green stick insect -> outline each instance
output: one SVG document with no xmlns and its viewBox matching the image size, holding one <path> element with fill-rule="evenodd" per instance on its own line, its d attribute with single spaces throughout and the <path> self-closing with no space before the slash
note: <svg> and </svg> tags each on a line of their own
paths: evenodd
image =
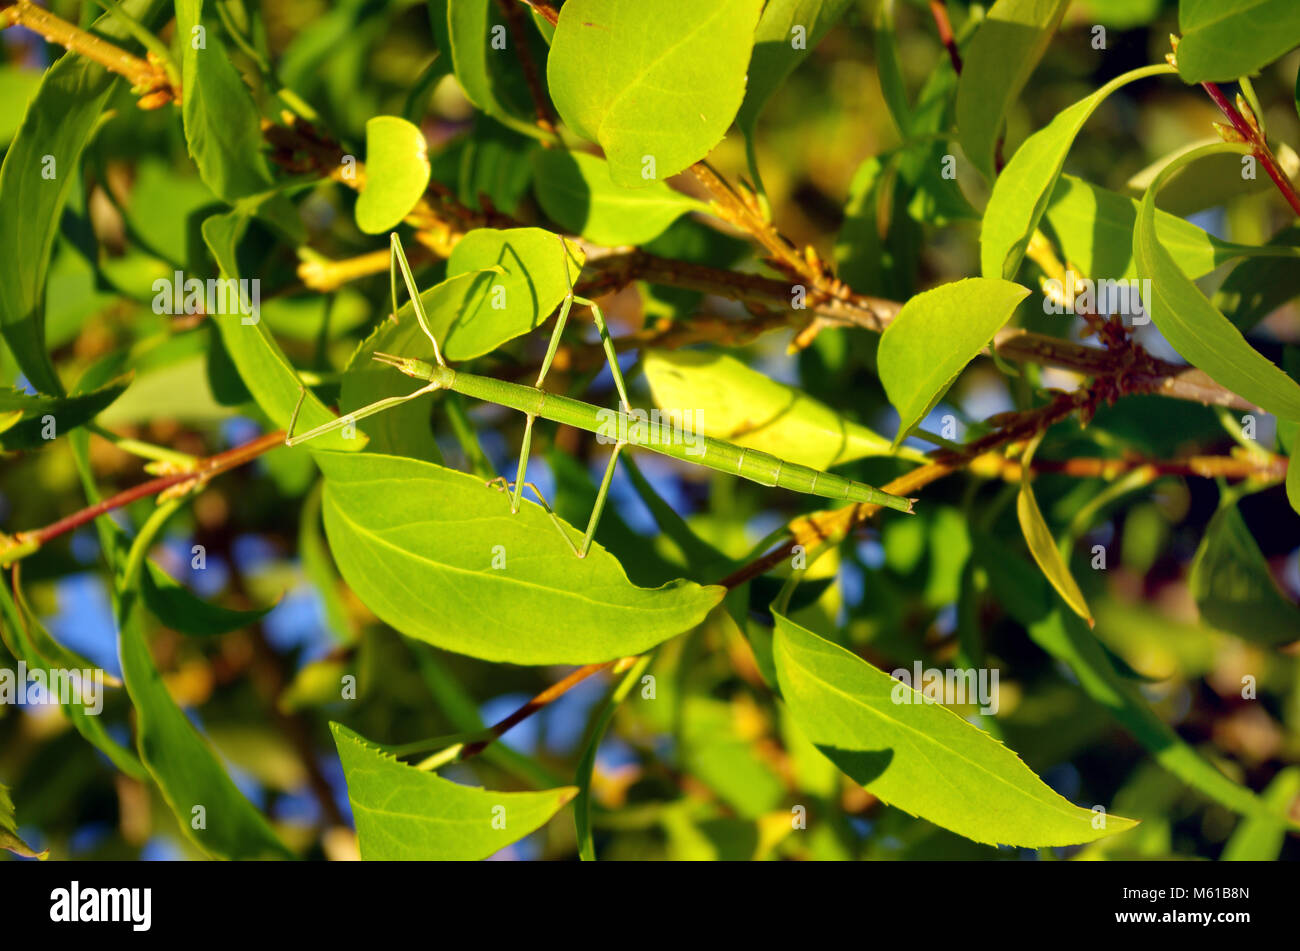
<svg viewBox="0 0 1300 951">
<path fill-rule="evenodd" d="M 434 363 L 383 353 L 374 353 L 372 358 L 426 384 L 406 395 L 382 399 L 300 435 L 292 434 L 306 390 L 302 391 L 290 421 L 286 442 L 291 447 L 436 390 L 449 390 L 524 413 L 526 419 L 515 482 L 498 477 L 486 483 L 510 494 L 511 513 L 519 511 L 522 489 L 529 487 L 578 558 L 585 558 L 600 520 L 620 453 L 629 444 L 769 486 L 835 500 L 873 504 L 910 514 L 914 500 L 891 494 L 845 477 L 784 460 L 768 453 L 705 436 L 686 438 L 676 426 L 669 438 L 663 438 L 661 427 L 650 428 L 651 438 L 646 438 L 645 414 L 632 410 L 612 339 L 598 304 L 575 294 L 568 270 L 567 250 L 560 238 L 569 288 L 561 306 L 536 382 L 528 386 L 456 370 L 449 367 L 431 330 L 407 260 L 396 233 L 391 234 L 390 279 L 394 316 L 398 311 L 397 274 L 400 269 L 416 318 L 432 346 Z M 535 486 L 526 479 L 534 422 L 539 417 L 605 436 L 612 430 L 618 433 L 581 543 L 576 544 Z M 573 304 L 591 309 L 621 403 L 616 412 L 543 390 L 542 386 L 556 353 Z"/>
</svg>

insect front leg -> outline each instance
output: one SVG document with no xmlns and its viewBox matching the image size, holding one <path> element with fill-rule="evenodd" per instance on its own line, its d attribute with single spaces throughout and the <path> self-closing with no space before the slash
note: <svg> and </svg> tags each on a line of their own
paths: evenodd
<svg viewBox="0 0 1300 951">
<path fill-rule="evenodd" d="M 285 445 L 292 447 L 342 428 L 357 421 L 394 406 L 401 404 L 438 389 L 439 385 L 435 383 L 430 383 L 409 394 L 382 399 L 297 436 L 292 435 L 306 394 L 306 386 L 301 387 L 299 397 L 291 416 L 285 439 Z"/>
</svg>

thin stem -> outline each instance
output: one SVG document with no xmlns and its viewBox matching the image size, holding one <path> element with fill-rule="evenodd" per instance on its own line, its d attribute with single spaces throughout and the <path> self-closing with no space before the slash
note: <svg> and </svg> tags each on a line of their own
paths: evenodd
<svg viewBox="0 0 1300 951">
<path fill-rule="evenodd" d="M 119 47 L 52 14 L 28 0 L 16 0 L 16 2 L 0 11 L 0 25 L 20 25 L 37 33 L 49 41 L 87 58 L 128 79 L 134 87 L 146 90 L 154 90 L 167 83 L 166 75 L 159 67 L 129 53 Z"/>
<path fill-rule="evenodd" d="M 40 529 L 18 533 L 13 537 L 16 544 L 0 549 L 0 567 L 4 567 L 19 559 L 31 554 L 52 539 L 73 531 L 106 513 L 128 505 L 140 499 L 199 485 L 222 473 L 239 466 L 283 444 L 284 430 L 277 430 L 235 448 L 200 461 L 194 471 L 178 473 L 155 478 L 82 509 Z"/>
<path fill-rule="evenodd" d="M 1281 169 L 1260 131 L 1254 127 L 1228 99 L 1217 84 L 1212 82 L 1204 82 L 1202 86 L 1232 125 L 1234 129 L 1251 148 L 1252 153 L 1263 166 L 1297 216 L 1300 216 L 1300 195 L 1295 186 Z"/>
<path fill-rule="evenodd" d="M 963 65 L 946 6 L 945 0 L 930 0 L 929 7 L 937 28 L 939 38 L 947 50 L 954 70 L 957 74 L 961 74 Z"/>
<path fill-rule="evenodd" d="M 114 444 L 119 449 L 142 458 L 171 464 L 180 467 L 185 471 L 192 471 L 199 465 L 199 458 L 192 455 L 114 433 L 93 422 L 86 423 L 87 430 Z"/>
</svg>

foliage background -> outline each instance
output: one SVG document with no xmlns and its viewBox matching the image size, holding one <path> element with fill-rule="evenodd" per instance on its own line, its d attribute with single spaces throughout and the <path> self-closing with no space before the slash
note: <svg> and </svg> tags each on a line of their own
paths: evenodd
<svg viewBox="0 0 1300 951">
<path fill-rule="evenodd" d="M 325 724 L 334 719 L 385 743 L 457 732 L 470 712 L 493 723 L 559 677 L 559 671 L 482 663 L 403 638 L 373 618 L 312 548 L 316 471 L 305 453 L 274 452 L 220 477 L 173 519 L 155 559 L 202 597 L 235 608 L 276 604 L 259 623 L 209 640 L 158 629 L 151 649 L 171 693 L 218 748 L 231 776 L 292 847 L 311 857 L 346 857 L 355 851 L 341 767 Z M 1034 852 L 983 847 L 885 806 L 842 777 L 789 730 L 764 688 L 735 625 L 713 622 L 664 646 L 655 662 L 658 702 L 625 706 L 601 748 L 594 786 L 601 857 L 1029 858 Z M 195 174 L 174 109 L 141 112 L 124 86 L 89 150 L 53 253 L 47 297 L 48 344 L 68 381 L 113 352 L 128 352 L 134 383 L 97 421 L 111 430 L 203 456 L 249 441 L 266 425 L 239 395 L 206 327 L 150 312 L 151 281 L 178 268 L 206 269 L 198 223 L 223 206 Z M 1087 536 L 1075 564 L 1106 646 L 1144 677 L 1143 694 L 1180 735 L 1253 790 L 1300 758 L 1300 665 L 1294 651 L 1257 646 L 1201 624 L 1187 587 L 1188 566 L 1219 500 L 1214 480 L 1171 477 L 1123 500 Z M 501 211 L 536 219 L 528 156 L 536 144 L 474 111 L 451 76 L 417 87 L 437 48 L 423 2 L 263 0 L 254 21 L 283 82 L 320 111 L 320 125 L 360 153 L 367 118 L 384 113 L 416 117 L 429 140 L 433 177 L 471 207 L 484 192 Z M 836 237 L 878 213 L 851 202 L 860 167 L 900 143 L 880 89 L 869 2 L 857 4 L 775 94 L 760 120 L 756 151 L 774 220 L 797 245 L 811 244 L 857 290 L 895 298 L 979 271 L 978 222 L 936 227 L 899 218 L 898 265 L 883 274 L 836 250 Z M 1088 857 L 1218 857 L 1238 819 L 1160 769 L 989 597 L 970 606 L 1003 676 L 1002 735 L 1034 771 L 1069 799 L 1144 820 L 1138 830 L 1085 848 Z M 809 582 L 797 615 L 885 669 L 951 658 L 959 619 L 959 576 L 971 518 L 995 512 L 994 530 L 1016 543 L 1015 517 L 1000 480 L 957 476 L 928 488 L 920 516 L 879 522 L 842 547 L 821 585 Z M 0 707 L 0 777 L 12 790 L 24 839 L 60 858 L 198 858 L 153 788 L 118 774 L 55 711 Z M 1178 20 L 1175 3 L 1080 0 L 1009 115 L 1005 155 L 1063 108 L 1123 71 L 1162 59 Z M 1207 133 L 1218 112 L 1207 98 L 1175 81 L 1128 86 L 1108 99 L 1073 146 L 1067 171 L 1116 190 L 1154 160 Z M 280 290 L 263 315 L 296 367 L 328 374 L 344 365 L 361 337 L 386 310 L 387 276 L 374 275 L 322 296 L 299 286 L 293 249 L 263 239 L 262 283 Z M 55 638 L 112 672 L 120 672 L 116 633 L 96 533 L 88 526 L 23 563 L 26 595 Z M 790 357 L 786 330 L 729 351 L 886 435 L 897 425 L 873 368 L 878 335 L 833 328 Z M 638 456 L 652 486 L 699 534 L 735 558 L 815 501 Z M 456 765 L 444 776 L 498 790 L 570 782 L 594 707 L 610 688 L 604 674 L 582 684 L 500 741 L 531 764 L 503 755 Z M 1227 451 L 1232 441 L 1210 408 L 1152 396 L 1129 396 L 1099 413 L 1085 434 L 1069 423 L 1051 451 L 1061 459 L 1129 438 L 1156 457 Z M 0 470 L 0 531 L 45 525 L 85 504 L 65 441 L 6 458 Z M 1278 485 L 1243 499 L 1239 508 L 1282 591 L 1300 597 L 1300 520 Z M 566 430 L 534 456 L 529 474 L 562 511 L 574 512 L 605 464 L 593 441 Z M 352 225 L 353 191 L 322 183 L 294 196 L 317 251 L 337 260 L 378 247 Z M 6 30 L 0 80 L 0 147 L 9 141 L 53 50 L 25 31 Z M 732 302 L 639 283 L 605 301 L 615 337 L 662 315 L 744 313 Z M 1262 189 L 1191 216 L 1203 228 L 1234 241 L 1263 244 L 1287 219 L 1276 193 Z M 989 361 L 977 361 L 933 414 L 976 420 L 1016 408 L 1024 397 Z M 899 59 L 911 99 L 947 60 L 925 3 L 898 4 Z M 748 270 L 757 267 L 753 246 L 685 218 L 650 247 Z M 611 547 L 664 544 L 641 497 L 620 471 L 600 538 Z M 1274 141 L 1300 143 L 1293 89 L 1300 54 L 1291 53 L 1255 82 Z M 513 472 L 521 419 L 479 407 L 471 413 L 494 471 Z M 1104 482 L 1044 475 L 1035 484 L 1050 523 L 1065 524 Z M 576 851 L 572 824 L 564 814 L 503 853 L 504 858 L 566 858 Z M 90 461 L 104 493 L 142 481 L 141 460 L 92 437 Z M 1276 309 L 1251 339 L 1278 363 L 1283 342 L 1300 342 L 1300 314 L 1294 302 Z M 734 129 L 709 160 L 730 181 L 749 176 L 743 137 Z M 827 803 L 834 821 L 784 836 L 791 803 Z M 853 477 L 878 485 L 897 472 L 890 462 L 853 464 Z M 468 467 L 440 414 L 434 427 L 449 464 Z M 360 700 L 338 701 L 332 686 L 345 670 L 360 678 Z M 1032 370 L 1024 385 L 1073 387 L 1070 374 Z M 1088 571 L 1083 553 L 1093 542 L 1108 546 L 1108 570 Z M 78 23 L 91 5 L 51 0 L 50 9 Z M 541 339 L 511 345 L 502 360 L 527 362 Z M 1240 699 L 1240 677 L 1259 676 L 1261 702 Z M 122 742 L 130 736 L 120 703 L 107 717 Z M 979 201 L 988 188 L 965 168 L 961 184 Z M 127 508 L 121 523 L 140 525 L 153 502 Z M 764 580 L 750 602 L 760 612 L 777 590 Z M 1108 25 L 1106 51 L 1088 45 L 1092 25 Z M 0 382 L 18 378 L 11 357 L 0 347 Z M 1152 332 L 1141 338 L 1157 356 L 1178 359 Z M 191 545 L 206 547 L 207 569 L 189 570 Z M 231 57 L 256 88 L 261 79 L 238 50 Z M 442 277 L 436 263 L 417 272 L 422 287 Z M 607 371 L 588 399 L 608 401 Z M 1210 290 L 1232 269 L 1227 265 L 1201 282 Z M 1293 835 L 1280 857 L 1300 855 Z M 1038 331 L 1063 332 L 1045 316 Z"/>
</svg>

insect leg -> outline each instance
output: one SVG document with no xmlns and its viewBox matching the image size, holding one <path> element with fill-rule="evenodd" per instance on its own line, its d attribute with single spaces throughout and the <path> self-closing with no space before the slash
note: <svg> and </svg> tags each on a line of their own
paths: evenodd
<svg viewBox="0 0 1300 951">
<path fill-rule="evenodd" d="M 285 444 L 291 447 L 342 428 L 349 424 L 438 389 L 435 384 L 428 384 L 407 395 L 385 398 L 349 413 L 300 435 L 292 435 L 307 389 L 302 386 L 298 400 L 292 413 L 285 439 Z"/>
<path fill-rule="evenodd" d="M 440 366 L 446 366 L 437 341 L 429 328 L 426 314 L 407 259 L 396 232 L 390 234 L 390 285 L 394 319 L 398 311 L 397 290 L 397 271 L 400 270 L 419 325 L 431 342 L 436 362 Z"/>
<path fill-rule="evenodd" d="M 567 531 L 562 521 L 558 517 L 534 483 L 526 481 L 525 486 L 530 489 L 557 529 L 575 555 L 579 554 L 578 548 Z M 495 486 L 502 491 L 508 492 L 516 486 L 506 482 L 504 477 L 499 476 L 486 483 L 490 486 Z"/>
<path fill-rule="evenodd" d="M 619 455 L 626 443 L 621 441 L 615 444 L 601 483 L 583 540 L 579 549 L 576 553 L 579 558 L 585 558 L 590 546 L 599 521 L 602 515 Z"/>
</svg>

